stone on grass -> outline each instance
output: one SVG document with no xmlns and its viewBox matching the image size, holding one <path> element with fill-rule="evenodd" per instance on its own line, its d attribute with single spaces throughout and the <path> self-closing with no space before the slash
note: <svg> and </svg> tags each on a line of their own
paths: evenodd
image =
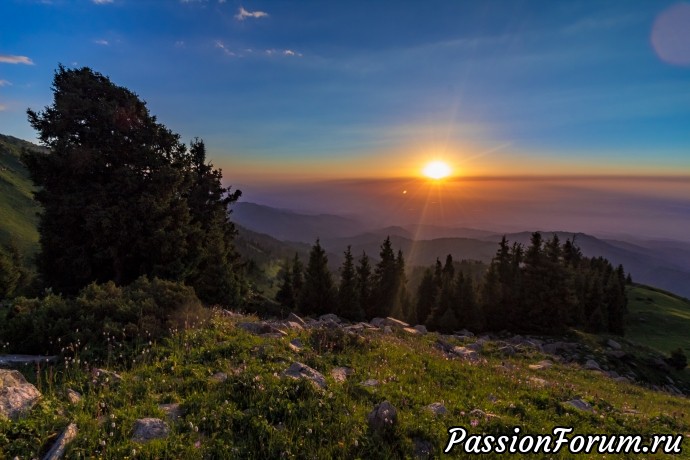
<svg viewBox="0 0 690 460">
<path fill-rule="evenodd" d="M 417 325 L 413 327 L 422 334 L 427 334 L 428 332 L 427 328 L 423 325 Z"/>
<path fill-rule="evenodd" d="M 402 329 L 409 334 L 416 335 L 421 335 L 422 333 L 418 330 L 415 328 L 407 327 Z"/>
<path fill-rule="evenodd" d="M 288 315 L 287 320 L 289 322 L 293 322 L 298 324 L 303 327 L 306 327 L 306 322 L 299 316 L 292 312 Z"/>
<path fill-rule="evenodd" d="M 455 346 L 452 350 L 453 354 L 467 360 L 474 360 L 478 359 L 478 355 L 476 351 L 462 346 Z"/>
<path fill-rule="evenodd" d="M 154 439 L 163 439 L 167 437 L 170 431 L 168 425 L 162 420 L 158 418 L 144 418 L 136 420 L 132 440 L 140 443 L 144 443 Z"/>
<path fill-rule="evenodd" d="M 360 383 L 362 386 L 367 387 L 372 387 L 377 386 L 379 385 L 379 381 L 375 379 L 368 379 Z"/>
<path fill-rule="evenodd" d="M 350 368 L 346 367 L 337 367 L 331 370 L 331 374 L 336 382 L 344 382 L 350 375 L 354 374 L 354 370 Z"/>
<path fill-rule="evenodd" d="M 434 415 L 439 416 L 445 415 L 448 412 L 443 403 L 437 402 L 425 406 L 425 409 L 433 413 Z"/>
<path fill-rule="evenodd" d="M 51 448 L 49 452 L 44 455 L 43 460 L 58 460 L 63 456 L 65 451 L 68 444 L 76 438 L 78 430 L 77 429 L 77 425 L 74 423 L 70 423 L 57 439 Z"/>
<path fill-rule="evenodd" d="M 383 402 L 375 406 L 372 412 L 368 416 L 368 425 L 375 431 L 385 430 L 386 429 L 394 426 L 397 421 L 397 411 L 391 403 L 387 401 L 383 401 Z"/>
<path fill-rule="evenodd" d="M 553 362 L 549 360 L 543 360 L 539 362 L 538 363 L 529 365 L 529 368 L 533 370 L 541 370 L 550 368 L 553 364 Z"/>
<path fill-rule="evenodd" d="M 66 391 L 66 395 L 69 402 L 74 405 L 74 404 L 78 404 L 82 399 L 82 395 L 76 391 L 71 389 L 67 389 Z"/>
<path fill-rule="evenodd" d="M 288 377 L 296 379 L 304 378 L 310 381 L 319 388 L 326 388 L 326 381 L 323 375 L 314 369 L 304 364 L 297 362 L 293 362 L 283 374 Z"/>
<path fill-rule="evenodd" d="M 413 438 L 414 448 L 414 458 L 420 460 L 424 460 L 428 459 L 433 458 L 433 445 L 430 441 L 419 438 Z"/>
<path fill-rule="evenodd" d="M 298 339 L 294 339 L 290 341 L 289 345 L 290 349 L 296 352 L 300 352 L 303 348 L 304 346 L 302 342 Z"/>
<path fill-rule="evenodd" d="M 372 319 L 371 318 L 370 323 L 371 325 L 378 328 L 383 328 L 385 320 L 385 318 L 376 317 Z"/>
<path fill-rule="evenodd" d="M 341 323 L 342 319 L 336 315 L 332 313 L 328 313 L 328 314 L 321 315 L 319 318 L 320 321 L 325 322 L 330 322 Z"/>
<path fill-rule="evenodd" d="M 97 379 L 104 384 L 106 382 L 111 383 L 118 383 L 123 379 L 120 375 L 114 372 L 105 369 L 97 368 L 93 368 L 91 371 L 92 376 Z"/>
<path fill-rule="evenodd" d="M 606 341 L 607 346 L 614 349 L 615 350 L 621 350 L 622 348 L 621 344 L 612 339 L 608 339 L 607 343 Z"/>
<path fill-rule="evenodd" d="M 587 360 L 584 366 L 586 370 L 601 370 L 601 369 L 598 363 L 595 361 L 591 359 L 590 359 L 588 360 Z"/>
<path fill-rule="evenodd" d="M 410 325 L 402 321 L 392 317 L 386 317 L 383 321 L 383 325 L 385 326 L 389 326 L 392 328 L 398 329 L 402 329 L 410 327 Z"/>
<path fill-rule="evenodd" d="M 576 408 L 576 409 L 588 412 L 593 412 L 593 407 L 592 409 L 591 405 L 584 401 L 579 398 L 576 398 L 565 402 L 569 405 Z"/>
<path fill-rule="evenodd" d="M 27 382 L 23 375 L 19 372 L 15 370 L 10 370 L 0 369 L 0 417 L 15 419 L 29 412 L 41 397 L 41 394 L 35 386 Z"/>
<path fill-rule="evenodd" d="M 180 403 L 169 403 L 165 404 L 158 404 L 158 408 L 165 413 L 166 417 L 171 420 L 176 420 L 182 416 L 182 409 Z"/>
<path fill-rule="evenodd" d="M 211 376 L 211 379 L 216 382 L 221 383 L 225 382 L 228 379 L 228 375 L 224 372 L 217 372 Z"/>
</svg>

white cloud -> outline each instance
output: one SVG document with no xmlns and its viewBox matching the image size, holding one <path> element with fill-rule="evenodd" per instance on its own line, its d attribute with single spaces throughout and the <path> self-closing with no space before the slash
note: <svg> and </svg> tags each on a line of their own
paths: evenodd
<svg viewBox="0 0 690 460">
<path fill-rule="evenodd" d="M 215 43 L 216 48 L 218 48 L 222 50 L 225 54 L 229 56 L 235 57 L 238 56 L 234 52 L 227 48 L 227 47 L 222 41 L 218 40 Z"/>
<path fill-rule="evenodd" d="M 94 43 L 100 45 L 107 46 L 110 44 L 108 40 L 102 39 L 97 39 L 99 40 L 94 40 Z"/>
<path fill-rule="evenodd" d="M 303 56 L 301 53 L 294 51 L 290 49 L 286 49 L 282 51 L 283 56 L 288 56 L 301 57 Z"/>
<path fill-rule="evenodd" d="M 247 18 L 254 18 L 258 19 L 259 18 L 268 17 L 268 13 L 261 11 L 254 11 L 252 12 L 248 11 L 242 7 L 240 7 L 237 14 L 234 16 L 236 20 L 241 21 L 245 20 Z"/>
<path fill-rule="evenodd" d="M 33 65 L 33 61 L 29 58 L 25 56 L 8 55 L 4 55 L 0 54 L 0 63 L 16 64 L 20 64 Z"/>
<path fill-rule="evenodd" d="M 115 1 L 113 0 L 91 0 L 92 2 L 92 3 L 100 5 L 107 4 L 111 4 Z"/>
<path fill-rule="evenodd" d="M 0 79 L 0 87 L 7 86 L 11 86 L 11 83 L 9 81 Z"/>
<path fill-rule="evenodd" d="M 185 41 L 181 40 L 177 40 L 179 41 L 176 41 L 174 46 L 177 48 L 184 48 L 186 45 Z"/>
</svg>

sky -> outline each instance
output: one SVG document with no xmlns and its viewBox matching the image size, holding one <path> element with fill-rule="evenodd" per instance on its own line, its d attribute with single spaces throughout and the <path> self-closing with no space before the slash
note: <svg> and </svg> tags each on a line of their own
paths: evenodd
<svg viewBox="0 0 690 460">
<path fill-rule="evenodd" d="M 514 186 L 524 177 L 634 177 L 638 180 L 595 189 L 600 193 L 651 194 L 657 199 L 658 189 L 671 190 L 659 199 L 681 203 L 680 212 L 687 217 L 690 206 L 683 198 L 690 176 L 690 2 L 656 1 L 338 1 L 134 0 L 2 0 L 0 10 L 0 132 L 29 140 L 37 139 L 26 118 L 26 108 L 39 109 L 52 103 L 51 80 L 59 62 L 68 67 L 88 66 L 137 93 L 161 122 L 187 140 L 202 137 L 214 163 L 223 169 L 226 180 L 255 198 L 248 201 L 280 202 L 286 189 L 276 192 L 283 185 L 321 183 L 311 193 L 351 180 L 396 180 L 418 177 L 425 163 L 436 158 L 448 162 L 456 178 L 510 178 Z M 497 187 L 505 198 L 513 193 L 506 183 Z M 568 199 L 593 200 L 592 195 L 574 195 Z M 543 187 L 529 196 L 552 193 Z"/>
</svg>

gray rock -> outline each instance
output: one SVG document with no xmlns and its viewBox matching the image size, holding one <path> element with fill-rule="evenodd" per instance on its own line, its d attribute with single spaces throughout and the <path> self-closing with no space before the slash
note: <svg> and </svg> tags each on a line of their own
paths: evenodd
<svg viewBox="0 0 690 460">
<path fill-rule="evenodd" d="M 478 360 L 478 353 L 474 350 L 467 347 L 460 346 L 456 346 L 452 348 L 452 353 L 455 355 L 467 360 Z"/>
<path fill-rule="evenodd" d="M 414 458 L 418 460 L 425 460 L 433 458 L 433 445 L 430 441 L 419 438 L 413 438 L 414 448 Z"/>
<path fill-rule="evenodd" d="M 617 359 L 622 359 L 626 357 L 627 355 L 626 351 L 620 350 L 612 350 L 606 352 L 606 355 Z"/>
<path fill-rule="evenodd" d="M 211 379 L 216 382 L 221 383 L 225 382 L 228 379 L 228 375 L 224 372 L 217 372 L 211 376 Z"/>
<path fill-rule="evenodd" d="M 617 342 L 612 339 L 608 339 L 607 343 L 606 341 L 607 346 L 614 349 L 615 350 L 621 350 L 622 348 L 621 344 Z"/>
<path fill-rule="evenodd" d="M 384 334 L 391 334 L 393 332 L 391 327 L 387 325 L 383 327 L 383 330 Z"/>
<path fill-rule="evenodd" d="M 166 404 L 158 404 L 158 408 L 164 412 L 167 418 L 173 421 L 179 419 L 182 415 L 182 406 L 178 403 L 170 403 Z"/>
<path fill-rule="evenodd" d="M 285 321 L 283 323 L 286 328 L 296 330 L 302 330 L 305 328 L 302 326 L 298 323 L 291 321 Z"/>
<path fill-rule="evenodd" d="M 413 327 L 422 334 L 427 334 L 428 332 L 427 328 L 423 325 L 417 325 Z"/>
<path fill-rule="evenodd" d="M 433 413 L 434 415 L 439 416 L 445 415 L 448 412 L 443 403 L 437 402 L 425 406 L 425 409 Z"/>
<path fill-rule="evenodd" d="M 300 352 L 304 347 L 303 343 L 298 339 L 294 339 L 290 341 L 289 345 L 290 349 L 291 349 L 296 352 Z"/>
<path fill-rule="evenodd" d="M 421 332 L 415 328 L 407 327 L 403 329 L 406 332 L 413 335 L 421 335 Z"/>
<path fill-rule="evenodd" d="M 157 418 L 144 418 L 136 420 L 132 440 L 136 442 L 144 443 L 154 439 L 159 439 L 166 438 L 171 431 L 165 421 Z"/>
<path fill-rule="evenodd" d="M 379 381 L 375 379 L 368 379 L 362 382 L 361 381 L 361 385 L 365 387 L 372 387 L 377 386 L 379 385 Z"/>
<path fill-rule="evenodd" d="M 15 370 L 0 369 L 0 417 L 15 419 L 31 410 L 41 397 L 41 394 L 35 386 L 27 382 L 23 375 L 19 372 Z"/>
<path fill-rule="evenodd" d="M 296 323 L 303 327 L 306 327 L 306 322 L 299 316 L 294 313 L 291 312 L 287 317 L 287 321 Z"/>
<path fill-rule="evenodd" d="M 584 366 L 586 370 L 595 370 L 600 371 L 601 369 L 600 365 L 595 361 L 592 359 L 588 359 L 590 360 L 587 360 Z"/>
<path fill-rule="evenodd" d="M 75 405 L 81 402 L 82 398 L 82 395 L 76 391 L 71 389 L 67 389 L 66 391 L 66 395 L 68 400 L 71 404 Z"/>
<path fill-rule="evenodd" d="M 483 348 L 484 341 L 480 340 L 477 340 L 477 341 L 473 343 L 466 346 L 468 349 L 478 352 L 482 350 Z"/>
<path fill-rule="evenodd" d="M 462 330 L 454 332 L 454 334 L 460 337 L 474 337 L 474 333 L 466 329 L 462 329 Z"/>
<path fill-rule="evenodd" d="M 382 403 L 378 404 L 368 416 L 368 425 L 375 431 L 384 430 L 394 426 L 397 421 L 397 411 L 393 405 L 387 401 L 383 401 Z"/>
<path fill-rule="evenodd" d="M 383 321 L 383 325 L 385 326 L 389 326 L 392 328 L 398 329 L 402 329 L 410 327 L 410 325 L 402 321 L 392 317 L 386 317 Z"/>
<path fill-rule="evenodd" d="M 107 370 L 99 368 L 92 368 L 91 372 L 92 376 L 102 382 L 114 383 L 118 383 L 123 379 L 120 375 L 114 372 Z"/>
<path fill-rule="evenodd" d="M 342 321 L 343 320 L 336 315 L 332 313 L 328 313 L 330 314 L 325 314 L 319 317 L 319 320 L 323 322 L 328 322 L 341 323 Z"/>
<path fill-rule="evenodd" d="M 326 381 L 323 375 L 314 369 L 304 364 L 297 362 L 293 362 L 287 370 L 284 371 L 283 375 L 296 379 L 304 378 L 310 381 L 319 388 L 326 388 Z"/>
<path fill-rule="evenodd" d="M 533 370 L 541 370 L 550 368 L 553 364 L 553 362 L 549 360 L 543 360 L 539 362 L 538 363 L 529 365 L 528 367 Z"/>
<path fill-rule="evenodd" d="M 346 367 L 337 367 L 331 370 L 331 374 L 336 382 L 344 382 L 350 375 L 354 374 L 354 370 L 350 368 Z"/>
<path fill-rule="evenodd" d="M 371 325 L 376 327 L 379 328 L 383 328 L 385 319 L 383 318 L 376 317 L 372 319 L 371 318 L 370 323 Z"/>
<path fill-rule="evenodd" d="M 576 409 L 588 412 L 593 412 L 593 409 L 590 404 L 578 398 L 565 402 L 569 405 L 576 408 Z"/>
<path fill-rule="evenodd" d="M 505 346 L 498 349 L 498 352 L 504 355 L 505 356 L 512 356 L 516 354 L 516 351 L 514 347 L 510 345 Z"/>
<path fill-rule="evenodd" d="M 68 444 L 76 438 L 78 432 L 76 423 L 70 423 L 57 439 L 49 451 L 45 455 L 42 460 L 58 460 L 63 456 L 65 451 Z"/>
</svg>

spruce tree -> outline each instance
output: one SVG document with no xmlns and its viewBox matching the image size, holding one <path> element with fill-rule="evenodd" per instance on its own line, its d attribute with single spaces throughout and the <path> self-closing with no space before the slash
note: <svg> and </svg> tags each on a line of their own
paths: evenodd
<svg viewBox="0 0 690 460">
<path fill-rule="evenodd" d="M 380 259 L 376 266 L 374 278 L 375 279 L 374 298 L 376 303 L 372 313 L 376 316 L 380 316 L 384 317 L 389 316 L 398 303 L 399 287 L 399 269 L 389 236 L 382 243 L 380 254 Z"/>
<path fill-rule="evenodd" d="M 348 246 L 344 254 L 345 258 L 340 269 L 340 283 L 338 289 L 336 314 L 341 317 L 352 320 L 359 321 L 363 319 L 364 315 L 359 302 L 357 286 L 357 276 L 355 268 L 354 261 L 351 251 L 351 246 Z"/>
<path fill-rule="evenodd" d="M 331 312 L 334 309 L 336 300 L 336 292 L 331 274 L 328 268 L 328 260 L 324 249 L 321 246 L 318 238 L 310 252 L 309 261 L 305 271 L 304 284 L 301 289 L 299 308 L 302 313 L 309 314 L 319 315 Z"/>
<path fill-rule="evenodd" d="M 425 271 L 417 291 L 416 316 L 416 324 L 426 324 L 437 301 L 438 289 L 434 280 L 434 276 L 431 269 L 427 268 Z"/>
<path fill-rule="evenodd" d="M 291 265 L 289 260 L 286 260 L 284 267 L 279 274 L 279 278 L 282 279 L 281 285 L 275 299 L 279 303 L 290 310 L 294 310 L 296 305 L 296 298 L 293 286 L 293 277 Z"/>
<path fill-rule="evenodd" d="M 364 251 L 358 262 L 356 269 L 356 282 L 358 302 L 365 316 L 372 319 L 375 315 L 374 306 L 372 295 L 372 272 L 370 263 L 367 255 Z"/>
</svg>

